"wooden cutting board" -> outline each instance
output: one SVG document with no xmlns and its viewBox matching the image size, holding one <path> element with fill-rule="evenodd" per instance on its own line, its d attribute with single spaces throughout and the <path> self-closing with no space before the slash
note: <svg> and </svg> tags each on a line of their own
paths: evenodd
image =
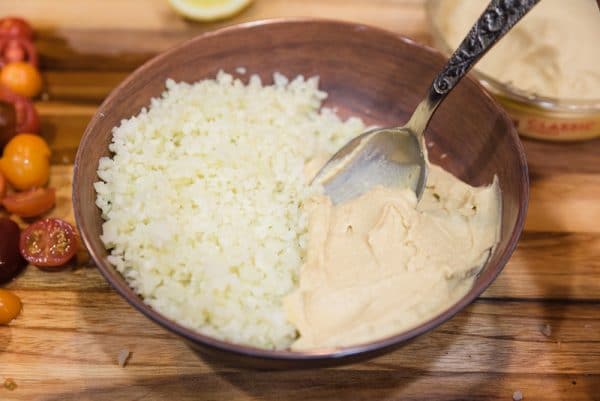
<svg viewBox="0 0 600 401">
<path fill-rule="evenodd" d="M 48 273 L 31 266 L 7 287 L 23 298 L 24 312 L 12 325 L 0 327 L 0 400 L 251 400 L 511 400 L 516 389 L 521 391 L 525 400 L 600 400 L 600 139 L 583 143 L 561 144 L 524 140 L 530 167 L 532 190 L 526 228 L 518 248 L 502 274 L 481 298 L 450 321 L 402 349 L 368 362 L 332 369 L 286 372 L 257 372 L 232 368 L 204 360 L 179 340 L 132 309 L 109 287 L 82 251 L 77 262 L 59 272 Z M 237 18 L 216 24 L 197 24 L 180 19 L 163 0 L 22 0 L 0 2 L 0 15 L 22 15 L 31 21 L 38 33 L 36 43 L 41 54 L 46 96 L 36 104 L 42 117 L 42 132 L 54 149 L 51 185 L 58 189 L 58 204 L 52 214 L 73 221 L 70 197 L 71 161 L 86 124 L 103 98 L 132 70 L 157 53 L 198 33 L 235 22 L 282 16 L 314 16 L 350 20 L 380 26 L 424 42 L 429 42 L 423 0 L 259 0 Z M 116 361 L 122 349 L 132 351 L 127 367 L 120 367 Z M 1 385 L 9 377 L 18 385 L 12 392 Z"/>
</svg>

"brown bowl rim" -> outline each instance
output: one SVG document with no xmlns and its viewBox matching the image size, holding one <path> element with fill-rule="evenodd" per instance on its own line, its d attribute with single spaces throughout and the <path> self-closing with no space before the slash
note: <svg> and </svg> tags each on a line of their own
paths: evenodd
<svg viewBox="0 0 600 401">
<path fill-rule="evenodd" d="M 238 355 L 268 360 L 293 361 L 337 360 L 388 349 L 402 344 L 437 327 L 451 318 L 481 295 L 494 280 L 503 269 L 516 247 L 523 228 L 528 205 L 529 191 L 528 169 L 524 150 L 514 126 L 511 122 L 508 134 L 512 137 L 521 167 L 521 183 L 519 209 L 517 219 L 506 248 L 500 257 L 494 273 L 486 280 L 477 284 L 468 294 L 448 309 L 431 319 L 409 330 L 377 341 L 345 347 L 325 348 L 306 351 L 272 350 L 237 344 L 207 336 L 167 318 L 149 306 L 128 286 L 116 278 L 119 274 L 110 263 L 105 263 L 98 255 L 91 251 L 91 235 L 82 228 L 83 218 L 78 196 L 79 180 L 78 176 L 79 166 L 85 163 L 83 151 L 97 122 L 103 117 L 103 111 L 119 94 L 122 88 L 126 86 L 140 74 L 169 57 L 172 53 L 193 43 L 228 32 L 245 30 L 249 28 L 276 25 L 299 24 L 319 24 L 350 28 L 357 32 L 367 30 L 402 41 L 410 45 L 435 54 L 446 59 L 444 55 L 436 49 L 385 29 L 354 22 L 323 18 L 305 17 L 284 17 L 258 20 L 228 26 L 201 34 L 155 56 L 130 73 L 109 95 L 102 103 L 90 121 L 84 133 L 78 149 L 74 164 L 72 198 L 76 223 L 83 243 L 103 276 L 116 291 L 132 306 L 154 322 L 190 342 Z M 497 107 L 500 117 L 510 122 L 510 118 L 498 103 L 483 87 L 479 82 L 468 76 L 464 78 L 475 84 L 488 99 Z"/>
</svg>

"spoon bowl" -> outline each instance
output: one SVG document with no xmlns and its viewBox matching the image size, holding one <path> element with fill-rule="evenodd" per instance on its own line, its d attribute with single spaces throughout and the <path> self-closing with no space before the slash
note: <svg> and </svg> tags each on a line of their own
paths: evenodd
<svg viewBox="0 0 600 401">
<path fill-rule="evenodd" d="M 427 174 L 427 161 L 426 148 L 419 143 L 423 139 L 406 127 L 394 128 L 373 129 L 364 133 L 353 139 L 331 157 L 327 163 L 318 173 L 312 182 L 319 182 L 334 204 L 340 203 L 359 196 L 375 186 L 400 186 L 410 188 L 420 197 L 425 186 Z"/>
</svg>

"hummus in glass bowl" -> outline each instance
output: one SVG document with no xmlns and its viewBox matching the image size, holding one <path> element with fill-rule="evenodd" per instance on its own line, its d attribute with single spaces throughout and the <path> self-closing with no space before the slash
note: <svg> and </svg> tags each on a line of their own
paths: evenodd
<svg viewBox="0 0 600 401">
<path fill-rule="evenodd" d="M 494 47 L 476 66 L 475 73 L 480 82 L 496 97 L 512 117 L 521 135 L 550 140 L 567 140 L 590 139 L 600 136 L 600 53 L 597 49 L 597 40 L 600 36 L 600 11 L 595 0 L 573 0 L 566 2 L 559 0 L 543 0 Z M 427 11 L 435 46 L 447 54 L 456 47 L 487 4 L 488 0 L 428 0 Z"/>
</svg>

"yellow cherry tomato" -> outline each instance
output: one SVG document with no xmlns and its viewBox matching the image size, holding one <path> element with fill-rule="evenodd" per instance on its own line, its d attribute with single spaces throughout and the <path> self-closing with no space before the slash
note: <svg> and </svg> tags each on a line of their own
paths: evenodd
<svg viewBox="0 0 600 401">
<path fill-rule="evenodd" d="M 32 98 L 36 96 L 40 93 L 42 86 L 42 78 L 40 73 L 34 65 L 23 61 L 17 61 L 6 64 L 0 71 L 0 84 L 4 85 L 16 93 L 29 98 Z"/>
<path fill-rule="evenodd" d="M 4 289 L 0 289 L 0 325 L 6 325 L 19 315 L 22 308 L 21 302 L 19 298 L 14 294 Z"/>
<path fill-rule="evenodd" d="M 50 173 L 50 148 L 43 138 L 37 135 L 25 133 L 26 134 L 19 134 L 12 138 L 5 147 L 3 155 L 0 161 L 0 171 L 11 185 L 18 190 L 24 190 L 44 186 L 48 181 Z"/>
</svg>

